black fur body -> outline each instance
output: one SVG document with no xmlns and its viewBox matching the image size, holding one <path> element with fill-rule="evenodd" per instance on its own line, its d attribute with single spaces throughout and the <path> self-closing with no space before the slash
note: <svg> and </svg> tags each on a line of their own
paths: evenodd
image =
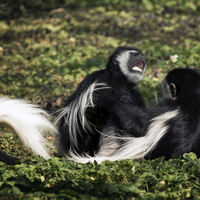
<svg viewBox="0 0 200 200">
<path fill-rule="evenodd" d="M 108 121 L 104 128 L 104 137 L 100 143 L 101 144 L 99 152 L 93 157 L 79 157 L 73 154 L 71 159 L 75 161 L 84 163 L 95 160 L 100 163 L 104 160 L 109 160 L 113 161 L 117 160 L 130 159 L 139 160 L 144 158 L 151 159 L 165 156 L 165 159 L 169 159 L 175 156 L 183 156 L 184 153 L 194 152 L 200 158 L 200 104 L 200 75 L 197 71 L 190 69 L 174 69 L 168 73 L 163 85 L 163 100 L 153 107 L 149 109 L 143 110 L 127 102 L 121 101 L 111 96 L 104 96 L 101 103 L 108 109 L 112 116 L 112 120 Z"/>
<path fill-rule="evenodd" d="M 133 48 L 119 47 L 109 58 L 106 68 L 88 75 L 79 85 L 75 93 L 70 96 L 63 111 L 58 118 L 59 124 L 59 136 L 58 148 L 61 154 L 68 154 L 72 151 L 78 154 L 83 154 L 87 152 L 92 156 L 99 148 L 99 139 L 103 128 L 111 116 L 107 108 L 103 106 L 99 103 L 99 99 L 103 96 L 112 96 L 123 101 L 128 102 L 143 109 L 145 106 L 143 99 L 137 87 L 138 82 L 142 80 L 146 68 L 146 64 L 143 56 L 140 50 Z M 121 82 L 126 85 L 127 91 L 124 91 L 121 86 L 117 89 L 117 93 L 112 89 Z M 142 72 L 133 71 L 132 67 L 135 63 L 140 66 Z M 126 69 L 122 73 L 122 69 L 124 65 Z M 72 120 L 76 120 L 76 124 L 73 124 Z M 84 106 L 80 102 L 85 102 Z M 123 62 L 123 66 L 119 65 Z M 123 58 L 123 57 L 123 55 L 128 58 Z M 124 64 L 123 59 L 126 60 Z M 70 120 L 69 116 L 72 116 Z"/>
</svg>

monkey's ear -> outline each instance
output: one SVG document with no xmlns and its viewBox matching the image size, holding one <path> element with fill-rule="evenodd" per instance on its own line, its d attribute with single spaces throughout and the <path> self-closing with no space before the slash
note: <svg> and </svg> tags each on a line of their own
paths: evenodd
<svg viewBox="0 0 200 200">
<path fill-rule="evenodd" d="M 176 86 L 172 81 L 169 85 L 169 87 L 171 94 L 172 98 L 175 98 L 177 95 L 177 90 Z"/>
<path fill-rule="evenodd" d="M 114 65 L 118 65 L 119 63 L 116 58 L 118 57 L 115 56 L 112 60 L 112 61 Z"/>
</svg>

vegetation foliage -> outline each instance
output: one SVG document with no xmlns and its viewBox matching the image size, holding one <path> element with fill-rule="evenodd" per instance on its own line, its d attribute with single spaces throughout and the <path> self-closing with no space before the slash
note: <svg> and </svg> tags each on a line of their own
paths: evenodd
<svg viewBox="0 0 200 200">
<path fill-rule="evenodd" d="M 46 1 L 40 0 L 2 0 L 0 6 L 0 96 L 8 96 L 14 98 L 23 98 L 44 107 L 50 102 L 54 111 L 62 107 L 69 96 L 84 77 L 91 72 L 104 68 L 108 57 L 117 46 L 135 46 L 142 50 L 145 56 L 148 66 L 145 78 L 139 86 L 147 105 L 151 105 L 161 98 L 160 85 L 164 77 L 169 70 L 178 67 L 200 68 L 200 11 L 200 1 L 196 0 L 137 0 L 133 1 L 109 0 L 50 0 Z M 55 157 L 47 161 L 35 156 L 27 149 L 16 144 L 10 131 L 3 126 L 0 130 L 0 141 L 1 149 L 10 154 L 22 158 L 32 158 L 32 162 L 25 160 L 14 166 L 8 166 L 0 162 L 0 196 L 11 199 L 17 197 L 27 199 L 31 198 L 78 199 L 156 199 L 179 199 L 183 198 L 196 199 L 200 198 L 200 186 L 199 161 L 194 154 L 186 154 L 184 159 L 176 158 L 164 162 L 163 158 L 150 161 L 145 160 L 140 163 L 129 160 L 118 162 L 105 162 L 100 165 L 90 163 L 85 165 L 64 161 L 60 161 Z M 178 58 L 172 57 L 178 54 Z"/>
</svg>

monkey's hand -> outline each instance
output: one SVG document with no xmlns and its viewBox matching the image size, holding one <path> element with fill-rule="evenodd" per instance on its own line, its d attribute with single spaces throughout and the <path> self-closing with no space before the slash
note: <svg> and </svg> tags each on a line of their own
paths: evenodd
<svg viewBox="0 0 200 200">
<path fill-rule="evenodd" d="M 124 94 L 120 97 L 120 101 L 123 101 L 127 103 L 133 103 L 133 101 L 131 97 L 132 96 L 128 96 Z"/>
</svg>

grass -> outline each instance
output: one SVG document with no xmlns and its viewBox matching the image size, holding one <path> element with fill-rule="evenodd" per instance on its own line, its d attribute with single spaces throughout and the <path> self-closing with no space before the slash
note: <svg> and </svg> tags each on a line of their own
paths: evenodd
<svg viewBox="0 0 200 200">
<path fill-rule="evenodd" d="M 109 55 L 119 46 L 135 46 L 142 50 L 148 64 L 148 69 L 145 77 L 139 86 L 148 106 L 155 104 L 155 93 L 161 98 L 160 84 L 168 71 L 177 67 L 186 67 L 200 69 L 200 23 L 200 2 L 196 0 L 187 1 L 183 0 L 173 1 L 155 0 L 151 1 L 147 0 L 126 1 L 112 0 L 99 0 L 95 1 L 89 0 L 69 0 L 27 1 L 3 0 L 0 7 L 0 96 L 8 96 L 14 98 L 22 98 L 46 108 L 47 103 L 52 103 L 52 112 L 63 107 L 66 100 L 85 76 L 94 71 L 104 68 Z M 60 162 L 56 157 L 47 161 L 35 156 L 22 145 L 17 144 L 8 128 L 0 127 L 0 148 L 9 154 L 21 158 L 31 158 L 32 162 L 24 160 L 16 166 L 10 166 L 0 163 L 0 195 L 5 199 L 53 198 L 58 199 L 145 199 L 179 199 L 183 198 L 196 199 L 200 198 L 199 161 L 194 154 L 186 154 L 184 159 L 175 158 L 165 162 L 162 158 L 150 161 L 145 160 L 140 163 L 129 160 L 118 162 L 105 162 L 100 165 L 90 163 L 83 165 L 64 161 Z M 178 55 L 178 60 L 174 62 L 171 56 Z"/>
<path fill-rule="evenodd" d="M 140 163 L 130 160 L 126 160 L 119 162 L 111 162 L 107 161 L 102 163 L 101 165 L 89 163 L 84 165 L 71 162 L 61 161 L 54 157 L 47 161 L 38 157 L 37 157 L 30 162 L 25 160 L 20 164 L 12 166 L 8 166 L 4 163 L 0 163 L 1 179 L 0 184 L 2 197 L 12 199 L 18 198 L 27 199 L 105 199 L 187 199 L 199 199 L 200 187 L 199 179 L 200 175 L 199 167 L 200 163 L 195 154 L 191 153 L 184 155 L 184 159 L 176 158 L 166 161 L 162 158 L 157 159 L 150 161 L 148 160 L 144 160 Z"/>
</svg>

